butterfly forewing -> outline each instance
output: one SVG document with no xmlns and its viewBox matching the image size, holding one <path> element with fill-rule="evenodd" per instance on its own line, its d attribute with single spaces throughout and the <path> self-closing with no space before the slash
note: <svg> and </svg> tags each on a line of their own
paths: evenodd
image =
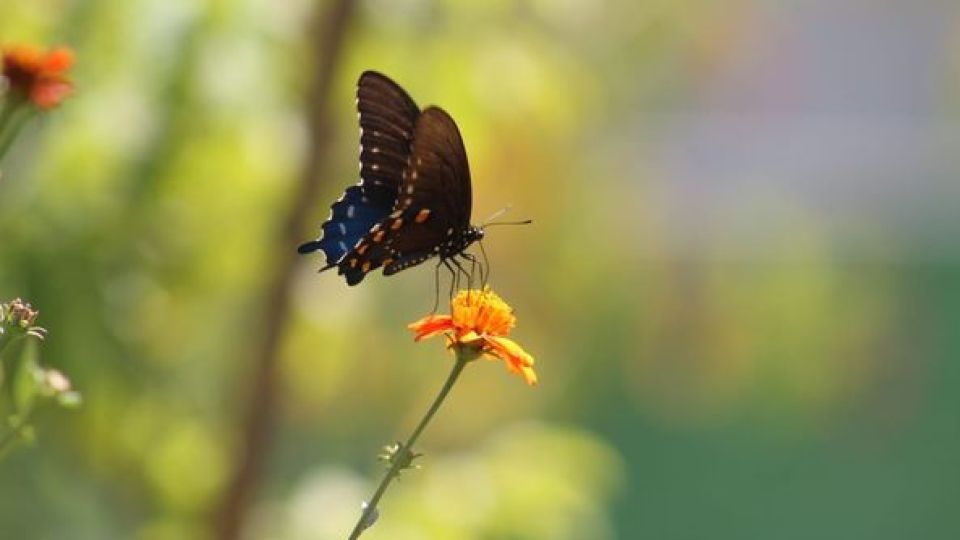
<svg viewBox="0 0 960 540">
<path fill-rule="evenodd" d="M 361 186 L 365 196 L 377 201 L 395 201 L 404 168 L 407 162 L 415 123 L 420 113 L 417 106 L 405 91 L 389 79 L 377 72 L 367 71 L 362 74 L 358 83 L 357 102 L 361 134 L 360 139 L 360 164 Z"/>
<path fill-rule="evenodd" d="M 321 238 L 301 245 L 298 250 L 301 254 L 323 249 L 327 259 L 327 268 L 336 266 L 370 228 L 381 221 L 392 211 L 410 150 L 415 121 L 420 114 L 417 106 L 404 90 L 384 75 L 368 70 L 360 76 L 357 89 L 357 105 L 360 127 L 360 180 L 358 186 L 351 186 L 331 208 L 331 215 L 323 225 Z"/>
<path fill-rule="evenodd" d="M 469 169 L 463 143 L 456 125 L 450 116 L 440 108 L 430 107 L 421 114 L 416 123 L 409 161 L 403 173 L 398 197 L 392 213 L 359 242 L 357 249 L 341 263 L 341 269 L 348 277 L 359 272 L 365 273 L 382 265 L 387 276 L 409 267 L 416 265 L 435 255 L 444 255 L 460 245 L 461 236 L 468 227 L 471 208 L 471 195 Z M 359 253 L 356 264 L 350 261 L 353 253 Z"/>
</svg>

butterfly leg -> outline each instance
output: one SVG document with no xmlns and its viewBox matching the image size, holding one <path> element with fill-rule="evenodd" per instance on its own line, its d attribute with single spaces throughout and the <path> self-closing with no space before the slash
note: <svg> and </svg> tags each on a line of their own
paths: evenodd
<svg viewBox="0 0 960 540">
<path fill-rule="evenodd" d="M 467 289 L 468 299 L 474 290 L 473 283 L 473 272 L 468 272 L 455 256 L 450 258 L 450 260 L 457 269 L 458 273 L 458 279 L 460 274 L 462 274 L 466 277 L 467 283 Z"/>
<path fill-rule="evenodd" d="M 455 257 L 451 257 L 450 260 L 456 268 L 458 273 L 458 278 L 462 274 L 466 278 L 468 290 L 472 289 L 473 281 L 473 277 L 471 273 L 467 271 L 464 267 Z"/>
<path fill-rule="evenodd" d="M 479 278 L 482 288 L 484 284 L 484 269 L 476 257 L 469 253 L 461 253 L 459 256 L 470 263 L 470 269 L 469 273 L 470 287 L 473 288 L 473 283 L 474 279 L 479 269 Z"/>
<path fill-rule="evenodd" d="M 482 274 L 482 286 L 485 287 L 489 281 L 490 267 L 489 260 L 482 241 L 478 241 L 483 259 L 483 263 L 481 264 Z"/>
<path fill-rule="evenodd" d="M 471 255 L 465 258 L 471 262 L 470 271 L 470 280 L 472 284 L 475 273 L 476 273 L 478 264 L 476 258 Z M 482 268 L 481 270 L 480 278 L 482 282 Z"/>
<path fill-rule="evenodd" d="M 467 284 L 467 289 L 472 291 L 473 287 L 473 274 L 472 267 L 469 272 L 454 256 L 451 260 L 457 268 L 459 272 L 463 275 L 466 280 Z"/>
<path fill-rule="evenodd" d="M 450 287 L 449 292 L 449 297 L 452 301 L 454 294 L 455 289 L 459 284 L 459 275 L 455 269 L 445 258 L 441 258 L 441 263 L 450 271 L 451 275 Z"/>
<path fill-rule="evenodd" d="M 442 260 L 435 265 L 435 300 L 434 305 L 430 313 L 431 316 L 436 314 L 439 304 L 440 280 L 440 267 L 442 263 Z"/>
</svg>

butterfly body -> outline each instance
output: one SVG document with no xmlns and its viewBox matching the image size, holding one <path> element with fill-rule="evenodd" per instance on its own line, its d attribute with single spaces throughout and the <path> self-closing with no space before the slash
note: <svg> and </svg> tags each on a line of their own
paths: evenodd
<svg viewBox="0 0 960 540">
<path fill-rule="evenodd" d="M 429 107 L 422 111 L 402 88 L 384 75 L 371 71 L 362 73 L 358 83 L 357 104 L 360 122 L 360 182 L 348 188 L 331 207 L 331 215 L 323 225 L 320 238 L 300 246 L 299 253 L 323 251 L 328 262 L 320 271 L 336 267 L 350 286 L 361 282 L 367 273 L 382 267 L 384 275 L 391 275 L 435 257 L 445 261 L 460 255 L 474 242 L 483 238 L 483 228 L 470 225 L 471 202 L 471 180 L 463 142 L 456 124 L 446 112 L 437 107 Z"/>
</svg>

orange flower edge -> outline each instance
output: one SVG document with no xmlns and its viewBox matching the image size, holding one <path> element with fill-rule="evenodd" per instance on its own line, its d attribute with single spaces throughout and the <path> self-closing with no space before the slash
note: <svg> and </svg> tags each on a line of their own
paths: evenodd
<svg viewBox="0 0 960 540">
<path fill-rule="evenodd" d="M 73 52 L 68 48 L 60 47 L 44 52 L 34 47 L 25 45 L 18 45 L 3 49 L 3 74 L 8 81 L 11 92 L 27 99 L 40 109 L 47 110 L 54 108 L 73 92 L 73 86 L 66 75 L 74 60 Z"/>
<path fill-rule="evenodd" d="M 431 315 L 409 325 L 414 334 L 414 340 L 418 341 L 441 334 L 447 335 L 447 348 L 454 350 L 462 357 L 481 357 L 503 360 L 509 371 L 522 377 L 528 385 L 537 385 L 537 376 L 533 369 L 534 358 L 515 342 L 506 337 L 516 324 L 516 318 L 511 307 L 487 287 L 481 290 L 468 290 L 460 291 L 451 302 L 451 315 Z"/>
</svg>

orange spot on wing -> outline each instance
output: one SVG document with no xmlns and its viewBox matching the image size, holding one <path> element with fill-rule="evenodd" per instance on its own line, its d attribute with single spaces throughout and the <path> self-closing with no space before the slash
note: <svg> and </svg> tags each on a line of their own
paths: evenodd
<svg viewBox="0 0 960 540">
<path fill-rule="evenodd" d="M 369 272 L 369 271 L 371 267 L 371 262 L 369 261 L 365 261 L 367 262 L 364 262 L 361 268 L 364 273 Z"/>
<path fill-rule="evenodd" d="M 428 209 L 423 209 L 418 212 L 415 218 L 415 223 L 422 223 L 427 220 L 429 216 L 431 211 Z"/>
<path fill-rule="evenodd" d="M 366 252 L 369 247 L 369 244 L 362 244 L 356 248 L 356 251 L 358 255 L 362 255 Z"/>
<path fill-rule="evenodd" d="M 372 238 L 374 242 L 381 242 L 386 232 L 381 230 L 381 231 L 376 232 Z"/>
<path fill-rule="evenodd" d="M 391 225 L 391 229 L 393 230 L 397 230 L 401 227 L 403 223 L 403 219 L 402 218 L 398 218 L 393 221 Z"/>
</svg>

